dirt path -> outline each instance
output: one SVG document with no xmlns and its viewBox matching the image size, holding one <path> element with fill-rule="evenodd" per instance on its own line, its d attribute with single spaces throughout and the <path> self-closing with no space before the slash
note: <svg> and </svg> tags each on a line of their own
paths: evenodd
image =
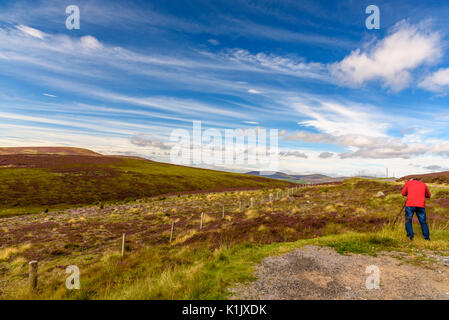
<svg viewBox="0 0 449 320">
<path fill-rule="evenodd" d="M 248 286 L 241 285 L 231 290 L 233 299 L 267 299 L 272 300 L 295 299 L 434 299 L 449 299 L 449 267 L 444 265 L 443 259 L 437 256 L 428 258 L 433 258 L 435 262 L 421 263 L 424 265 L 415 265 L 406 262 L 406 254 L 400 253 L 383 253 L 376 257 L 361 255 L 340 255 L 330 248 L 325 247 L 307 246 L 281 256 L 265 258 L 257 267 L 255 275 L 258 279 Z M 380 271 L 380 288 L 368 290 L 366 286 L 366 279 L 371 275 L 366 273 L 366 267 L 376 265 Z"/>
</svg>

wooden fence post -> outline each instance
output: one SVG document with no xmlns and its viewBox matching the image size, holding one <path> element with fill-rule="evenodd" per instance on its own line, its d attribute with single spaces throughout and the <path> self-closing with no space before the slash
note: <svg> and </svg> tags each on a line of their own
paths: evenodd
<svg viewBox="0 0 449 320">
<path fill-rule="evenodd" d="M 202 212 L 201 215 L 200 230 L 201 230 L 203 226 L 203 222 L 204 212 Z"/>
<path fill-rule="evenodd" d="M 226 218 L 225 217 L 225 207 L 223 203 L 222 208 L 222 219 Z"/>
<path fill-rule="evenodd" d="M 38 261 L 34 260 L 29 262 L 29 282 L 30 288 L 32 291 L 36 289 L 37 288 L 38 278 Z"/>
<path fill-rule="evenodd" d="M 174 225 L 174 221 L 172 221 L 171 230 L 170 238 L 170 242 L 172 242 L 173 237 Z"/>
<path fill-rule="evenodd" d="M 121 255 L 123 257 L 124 257 L 125 251 L 126 234 L 127 233 L 123 233 L 122 240 Z"/>
</svg>

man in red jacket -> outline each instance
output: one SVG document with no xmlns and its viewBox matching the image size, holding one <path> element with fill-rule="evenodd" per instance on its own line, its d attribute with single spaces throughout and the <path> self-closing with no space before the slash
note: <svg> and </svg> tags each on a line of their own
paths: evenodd
<svg viewBox="0 0 449 320">
<path fill-rule="evenodd" d="M 406 182 L 402 190 L 402 195 L 407 197 L 405 209 L 405 226 L 408 238 L 413 241 L 414 234 L 412 224 L 412 219 L 415 212 L 420 223 L 423 236 L 425 240 L 430 240 L 429 229 L 426 220 L 426 215 L 425 206 L 426 198 L 430 198 L 431 194 L 426 184 L 422 182 L 417 179 L 412 179 Z"/>
</svg>

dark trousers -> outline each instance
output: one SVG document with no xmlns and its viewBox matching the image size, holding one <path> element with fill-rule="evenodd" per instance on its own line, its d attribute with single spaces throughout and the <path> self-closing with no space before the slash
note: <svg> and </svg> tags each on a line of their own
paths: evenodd
<svg viewBox="0 0 449 320">
<path fill-rule="evenodd" d="M 417 207 L 405 207 L 405 227 L 407 234 L 407 236 L 411 239 L 413 239 L 414 235 L 412 224 L 412 219 L 415 212 L 417 216 L 419 221 L 424 239 L 429 239 L 430 235 L 429 233 L 429 229 L 426 220 L 426 213 L 425 208 Z"/>
</svg>

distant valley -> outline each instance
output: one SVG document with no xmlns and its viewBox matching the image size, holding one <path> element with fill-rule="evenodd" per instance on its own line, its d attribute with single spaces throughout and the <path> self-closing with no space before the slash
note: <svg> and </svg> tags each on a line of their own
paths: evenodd
<svg viewBox="0 0 449 320">
<path fill-rule="evenodd" d="M 336 178 L 320 174 L 293 175 L 288 174 L 281 172 L 276 172 L 272 174 L 268 172 L 252 171 L 245 174 L 258 176 L 275 179 L 284 180 L 295 183 L 302 184 L 311 184 L 331 182 L 342 181 L 346 179 L 346 177 L 336 177 Z"/>
</svg>

